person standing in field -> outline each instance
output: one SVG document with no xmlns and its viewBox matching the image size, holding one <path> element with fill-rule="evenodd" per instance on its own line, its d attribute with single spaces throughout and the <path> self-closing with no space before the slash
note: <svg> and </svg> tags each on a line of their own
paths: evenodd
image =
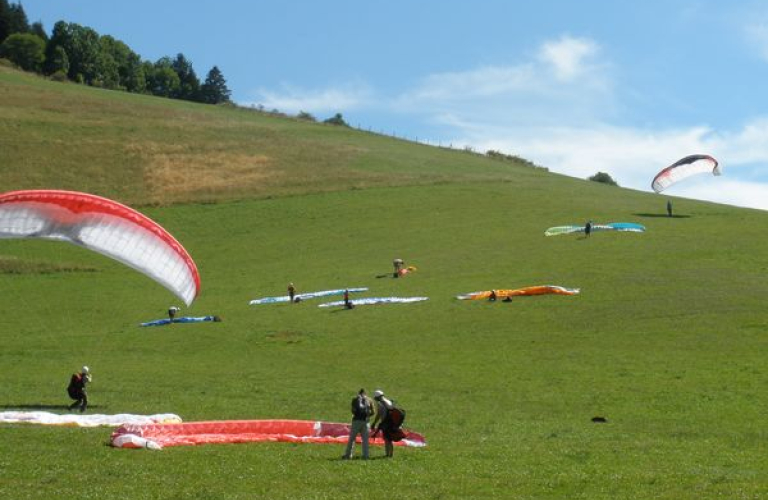
<svg viewBox="0 0 768 500">
<path fill-rule="evenodd" d="M 352 399 L 351 406 L 352 415 L 353 415 L 349 436 L 345 452 L 341 459 L 351 459 L 353 455 L 353 450 L 357 435 L 361 435 L 362 457 L 366 461 L 369 457 L 369 428 L 368 421 L 370 417 L 374 412 L 374 406 L 373 402 L 366 394 L 365 389 L 360 389 L 357 395 Z"/>
<path fill-rule="evenodd" d="M 592 222 L 590 219 L 585 225 L 585 233 L 586 237 L 590 237 L 592 229 Z"/>
<path fill-rule="evenodd" d="M 394 446 L 392 436 L 392 431 L 390 419 L 390 412 L 394 407 L 394 403 L 389 399 L 385 397 L 382 390 L 376 390 L 374 393 L 374 399 L 377 403 L 376 412 L 372 427 L 378 427 L 375 433 L 382 432 L 385 443 L 385 456 L 389 458 L 393 457 Z"/>
<path fill-rule="evenodd" d="M 668 200 L 666 205 L 668 217 L 672 217 L 673 212 L 672 208 L 672 204 L 671 200 Z"/>
<path fill-rule="evenodd" d="M 88 399 L 86 387 L 86 384 L 91 382 L 92 377 L 88 366 L 83 366 L 80 372 L 72 375 L 67 390 L 68 394 L 71 399 L 76 401 L 69 406 L 69 410 L 73 410 L 79 406 L 81 414 L 86 411 L 88 403 Z"/>
<path fill-rule="evenodd" d="M 352 309 L 354 308 L 354 304 L 350 301 L 349 294 L 349 290 L 345 289 L 343 297 L 344 307 L 347 309 Z"/>
<path fill-rule="evenodd" d="M 295 296 L 296 290 L 294 285 L 292 282 L 288 284 L 287 290 L 290 302 L 293 303 L 295 302 Z"/>
<path fill-rule="evenodd" d="M 180 311 L 180 308 L 176 306 L 171 306 L 168 310 L 168 314 L 170 322 L 172 324 L 178 311 Z"/>
<path fill-rule="evenodd" d="M 394 269 L 393 276 L 394 278 L 398 278 L 401 274 L 401 273 L 404 268 L 404 262 L 401 258 L 397 258 L 393 260 L 393 265 Z"/>
</svg>

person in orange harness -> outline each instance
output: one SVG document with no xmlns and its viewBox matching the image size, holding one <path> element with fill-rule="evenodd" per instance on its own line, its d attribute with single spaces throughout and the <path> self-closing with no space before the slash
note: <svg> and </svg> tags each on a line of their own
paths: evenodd
<svg viewBox="0 0 768 500">
<path fill-rule="evenodd" d="M 83 366 L 80 372 L 72 375 L 67 390 L 69 397 L 76 401 L 69 406 L 70 411 L 79 406 L 81 414 L 87 409 L 88 399 L 86 388 L 86 384 L 91 382 L 92 377 L 88 366 Z"/>
</svg>

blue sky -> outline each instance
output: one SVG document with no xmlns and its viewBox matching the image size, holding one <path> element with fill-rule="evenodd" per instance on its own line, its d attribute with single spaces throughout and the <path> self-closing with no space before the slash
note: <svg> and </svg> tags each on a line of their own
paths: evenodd
<svg viewBox="0 0 768 500">
<path fill-rule="evenodd" d="M 352 125 L 427 142 L 482 151 L 493 149 L 522 156 L 559 173 L 585 178 L 599 171 L 607 172 L 623 186 L 648 191 L 653 174 L 682 157 L 694 153 L 712 154 L 721 162 L 722 177 L 697 176 L 669 188 L 667 194 L 768 210 L 768 3 L 759 1 L 671 0 L 535 0 L 440 0 L 369 2 L 354 0 L 296 1 L 222 0 L 202 3 L 179 0 L 112 2 L 101 0 L 22 0 L 30 22 L 42 21 L 48 33 L 58 19 L 78 23 L 122 40 L 146 60 L 184 53 L 202 80 L 213 65 L 220 67 L 236 102 L 290 113 L 309 112 L 321 120 L 339 112 Z"/>
</svg>

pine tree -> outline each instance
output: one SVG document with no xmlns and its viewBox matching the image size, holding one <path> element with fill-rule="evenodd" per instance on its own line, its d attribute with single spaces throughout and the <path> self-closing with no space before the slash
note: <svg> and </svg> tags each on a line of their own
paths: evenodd
<svg viewBox="0 0 768 500">
<path fill-rule="evenodd" d="M 11 34 L 10 30 L 11 22 L 10 6 L 7 0 L 0 0 L 0 44 Z"/>
<path fill-rule="evenodd" d="M 26 33 L 30 31 L 28 19 L 21 3 L 9 4 L 9 34 L 20 33 Z"/>
<path fill-rule="evenodd" d="M 171 97 L 180 99 L 194 101 L 199 100 L 200 84 L 199 80 L 194 70 L 191 62 L 187 60 L 183 54 L 179 53 L 176 58 L 172 63 L 171 67 L 178 75 L 180 84 L 177 93 Z"/>
<path fill-rule="evenodd" d="M 205 82 L 201 88 L 201 100 L 206 103 L 215 104 L 230 102 L 230 95 L 231 93 L 226 84 L 226 81 L 222 73 L 216 65 L 208 73 Z"/>
</svg>

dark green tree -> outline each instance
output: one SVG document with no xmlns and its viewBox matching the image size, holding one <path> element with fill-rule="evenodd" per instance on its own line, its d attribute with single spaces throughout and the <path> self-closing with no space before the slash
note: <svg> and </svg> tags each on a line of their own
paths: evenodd
<svg viewBox="0 0 768 500">
<path fill-rule="evenodd" d="M 187 60 L 183 54 L 179 53 L 173 61 L 171 66 L 177 74 L 179 78 L 179 87 L 176 93 L 170 97 L 180 99 L 194 101 L 199 100 L 200 82 L 194 70 L 191 62 Z"/>
<path fill-rule="evenodd" d="M 606 184 L 614 186 L 618 186 L 618 183 L 608 174 L 603 172 L 599 172 L 594 175 L 588 178 L 588 180 L 592 181 Z"/>
<path fill-rule="evenodd" d="M 201 100 L 203 102 L 211 104 L 217 104 L 229 102 L 231 93 L 226 84 L 226 81 L 222 73 L 217 66 L 214 66 L 208 73 L 205 81 L 200 90 Z"/>
<path fill-rule="evenodd" d="M 165 97 L 171 97 L 179 94 L 180 80 L 178 75 L 173 68 L 173 62 L 167 57 L 163 57 L 157 61 L 154 65 L 144 65 L 144 70 L 147 82 L 146 85 L 146 90 L 153 95 Z"/>
<path fill-rule="evenodd" d="M 11 34 L 10 29 L 10 6 L 7 0 L 0 0 L 0 44 Z"/>
<path fill-rule="evenodd" d="M 69 64 L 67 75 L 69 79 L 77 82 L 90 84 L 94 82 L 99 83 L 103 78 L 102 70 L 105 62 L 101 60 L 101 53 L 98 33 L 90 28 L 81 26 L 77 24 L 58 21 L 55 25 L 46 49 L 46 61 L 44 69 L 45 74 L 51 74 L 56 71 L 53 67 L 53 58 L 57 47 L 61 47 L 66 53 Z"/>
<path fill-rule="evenodd" d="M 324 119 L 324 123 L 326 123 L 339 126 L 348 126 L 348 125 L 343 118 L 342 114 L 341 113 L 337 113 L 332 117 L 325 120 Z"/>
<path fill-rule="evenodd" d="M 45 60 L 43 64 L 43 73 L 47 75 L 55 75 L 62 80 L 66 80 L 68 78 L 69 66 L 69 60 L 66 52 L 62 46 L 54 46 L 50 51 L 47 45 L 45 56 Z"/>
<path fill-rule="evenodd" d="M 47 43 L 49 38 L 43 26 L 42 22 L 38 21 L 31 24 L 30 28 L 30 32 L 38 36 L 42 39 Z"/>
<path fill-rule="evenodd" d="M 8 59 L 20 68 L 26 71 L 40 72 L 45 58 L 45 41 L 36 35 L 29 33 L 15 33 L 8 36 L 0 45 L 0 56 Z"/>
<path fill-rule="evenodd" d="M 124 43 L 108 35 L 104 35 L 99 39 L 100 51 L 100 72 L 104 86 L 108 88 L 127 90 L 133 92 L 143 92 L 146 84 L 141 63 L 140 57 L 136 54 Z"/>
<path fill-rule="evenodd" d="M 21 3 L 9 4 L 9 34 L 20 33 L 26 33 L 30 31 L 28 19 Z"/>
</svg>

